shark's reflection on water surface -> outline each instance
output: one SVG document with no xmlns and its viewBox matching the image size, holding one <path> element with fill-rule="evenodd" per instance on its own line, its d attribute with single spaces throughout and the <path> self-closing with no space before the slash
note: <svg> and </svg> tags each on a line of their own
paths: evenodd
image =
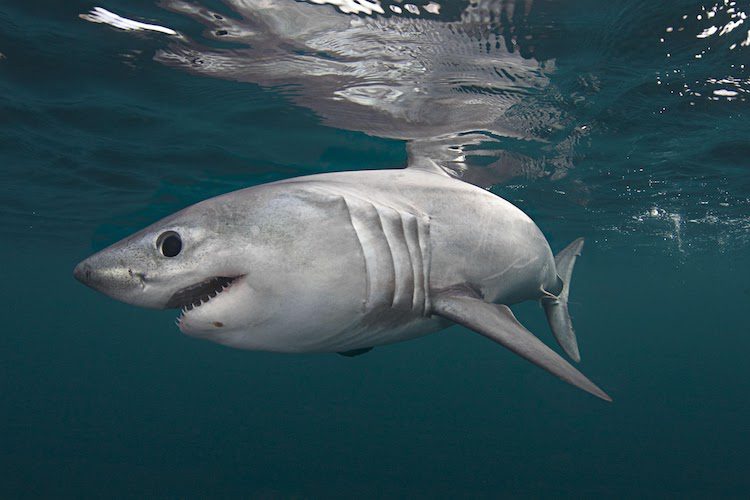
<svg viewBox="0 0 750 500">
<path fill-rule="evenodd" d="M 563 175 L 570 166 L 572 148 L 587 131 L 566 114 L 564 100 L 548 78 L 555 69 L 552 36 L 559 36 L 559 29 L 546 12 L 559 6 L 557 2 L 508 1 L 429 3 L 422 5 L 394 2 L 347 1 L 233 0 L 225 2 L 229 14 L 179 0 L 167 0 L 161 4 L 166 9 L 192 18 L 206 27 L 201 41 L 176 33 L 169 44 L 155 53 L 157 61 L 195 74 L 274 87 L 287 94 L 295 103 L 314 110 L 328 126 L 407 141 L 411 164 L 429 159 L 464 180 L 487 186 L 515 176 Z M 116 23 L 96 11 L 84 17 L 122 27 L 123 21 Z M 536 145 L 536 153 L 529 153 L 529 141 Z"/>
</svg>

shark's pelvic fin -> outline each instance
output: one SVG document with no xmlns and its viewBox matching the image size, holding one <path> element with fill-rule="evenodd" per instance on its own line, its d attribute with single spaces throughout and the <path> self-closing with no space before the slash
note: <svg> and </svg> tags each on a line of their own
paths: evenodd
<svg viewBox="0 0 750 500">
<path fill-rule="evenodd" d="M 360 348 L 347 351 L 339 352 L 338 353 L 339 355 L 347 357 L 353 357 L 361 355 L 366 353 L 372 350 L 374 348 L 372 347 L 367 347 L 365 348 Z"/>
<path fill-rule="evenodd" d="M 606 401 L 612 401 L 610 397 L 581 373 L 522 326 L 507 306 L 487 303 L 469 291 L 455 289 L 436 294 L 433 303 L 433 313 L 462 325 L 500 344 L 567 382 Z"/>
<path fill-rule="evenodd" d="M 568 309 L 568 299 L 572 274 L 576 258 L 580 255 L 584 242 L 583 238 L 578 238 L 555 256 L 555 261 L 558 277 L 562 280 L 563 288 L 557 297 L 544 296 L 541 301 L 551 329 L 558 343 L 569 357 L 578 363 L 581 359 L 576 337 Z"/>
</svg>

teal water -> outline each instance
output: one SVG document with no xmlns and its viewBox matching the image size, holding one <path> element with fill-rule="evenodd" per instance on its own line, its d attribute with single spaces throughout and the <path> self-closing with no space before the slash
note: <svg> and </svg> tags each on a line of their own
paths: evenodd
<svg viewBox="0 0 750 500">
<path fill-rule="evenodd" d="M 747 2 L 537 2 L 509 14 L 507 3 L 445 3 L 439 15 L 395 13 L 385 1 L 386 15 L 356 15 L 373 29 L 364 33 L 334 6 L 278 0 L 272 17 L 253 3 L 191 3 L 107 0 L 103 2 L 0 2 L 0 253 L 3 273 L 0 357 L 0 497 L 494 498 L 500 497 L 745 497 L 750 486 L 750 401 L 750 328 L 745 311 L 750 297 L 750 148 Z M 175 312 L 143 310 L 117 303 L 80 285 L 70 276 L 74 265 L 93 251 L 189 204 L 233 189 L 308 173 L 405 166 L 408 141 L 413 155 L 431 156 L 454 174 L 492 189 L 531 215 L 557 250 L 579 235 L 588 243 L 576 266 L 571 307 L 583 358 L 580 368 L 615 398 L 609 405 L 573 389 L 481 337 L 459 327 L 350 359 L 334 355 L 286 355 L 237 351 L 183 336 L 173 324 Z M 122 29 L 81 18 L 98 6 L 130 19 L 171 28 L 179 35 Z M 529 303 L 513 308 L 520 320 L 548 344 L 554 344 L 540 307 Z M 310 21 L 304 29 L 268 28 L 287 18 Z M 314 15 L 296 16 L 310 6 Z"/>
</svg>

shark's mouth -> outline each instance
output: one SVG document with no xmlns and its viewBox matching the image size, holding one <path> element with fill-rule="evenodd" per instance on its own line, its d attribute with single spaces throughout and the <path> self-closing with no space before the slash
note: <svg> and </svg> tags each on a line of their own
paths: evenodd
<svg viewBox="0 0 750 500">
<path fill-rule="evenodd" d="M 173 294 L 165 306 L 167 308 L 178 308 L 185 312 L 189 311 L 206 303 L 229 288 L 234 281 L 242 276 L 236 276 L 234 277 L 214 277 L 184 288 Z"/>
</svg>

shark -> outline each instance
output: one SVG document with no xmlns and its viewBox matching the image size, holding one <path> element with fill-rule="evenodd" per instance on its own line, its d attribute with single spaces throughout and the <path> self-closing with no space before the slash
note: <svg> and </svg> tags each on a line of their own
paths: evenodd
<svg viewBox="0 0 750 500">
<path fill-rule="evenodd" d="M 88 257 L 74 268 L 74 278 L 109 297 L 139 307 L 179 310 L 177 325 L 184 334 L 240 349 L 296 353 L 328 352 L 357 357 L 377 347 L 434 333 L 458 324 L 491 340 L 568 383 L 603 400 L 612 401 L 605 392 L 523 326 L 509 307 L 524 301 L 540 301 L 557 342 L 574 362 L 581 359 L 567 304 L 573 268 L 584 244 L 581 237 L 555 255 L 539 227 L 518 207 L 491 192 L 450 176 L 435 163 L 423 159 L 400 169 L 333 172 L 286 179 L 220 195 L 185 208 Z"/>
</svg>

